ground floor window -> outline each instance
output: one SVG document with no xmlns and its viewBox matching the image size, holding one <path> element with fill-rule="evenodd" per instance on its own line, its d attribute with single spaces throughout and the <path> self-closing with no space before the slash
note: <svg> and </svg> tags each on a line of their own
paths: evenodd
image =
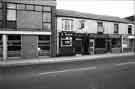
<svg viewBox="0 0 135 89">
<path fill-rule="evenodd" d="M 21 56 L 21 35 L 8 35 L 7 38 L 8 39 L 7 42 L 8 50 L 7 48 L 8 52 L 8 57 L 12 57 Z"/>
<path fill-rule="evenodd" d="M 3 49 L 2 42 L 2 35 L 0 35 L 0 57 L 2 57 L 2 52 L 3 54 L 2 49 Z"/>
<path fill-rule="evenodd" d="M 50 54 L 50 36 L 48 35 L 49 36 L 45 35 L 40 35 L 38 39 L 38 46 L 39 56 L 49 56 Z"/>
<path fill-rule="evenodd" d="M 96 40 L 95 38 L 95 48 L 105 48 L 106 46 L 105 41 L 106 40 L 102 38 L 101 40 L 101 38 L 97 38 Z"/>
<path fill-rule="evenodd" d="M 112 39 L 112 48 L 120 48 L 121 46 L 121 40 L 119 39 Z"/>
</svg>

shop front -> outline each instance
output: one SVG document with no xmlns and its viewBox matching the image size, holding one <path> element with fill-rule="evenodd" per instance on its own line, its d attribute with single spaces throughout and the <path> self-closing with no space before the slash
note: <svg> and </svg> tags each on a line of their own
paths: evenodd
<svg viewBox="0 0 135 89">
<path fill-rule="evenodd" d="M 110 44 L 108 40 L 108 35 L 106 34 L 89 34 L 89 39 L 90 43 L 89 50 L 90 48 L 89 53 L 92 54 L 101 54 L 105 53 L 110 50 Z"/>
<path fill-rule="evenodd" d="M 111 43 L 109 44 L 111 44 L 111 48 L 110 48 L 112 53 L 121 53 L 121 47 L 122 49 L 121 40 L 121 35 L 117 34 L 109 34 L 108 37 L 109 35 L 109 39 Z"/>
<path fill-rule="evenodd" d="M 68 56 L 80 54 L 81 55 L 89 54 L 89 43 L 88 34 L 81 33 L 67 32 L 63 32 L 65 31 L 59 33 L 59 55 L 62 56 Z"/>
</svg>

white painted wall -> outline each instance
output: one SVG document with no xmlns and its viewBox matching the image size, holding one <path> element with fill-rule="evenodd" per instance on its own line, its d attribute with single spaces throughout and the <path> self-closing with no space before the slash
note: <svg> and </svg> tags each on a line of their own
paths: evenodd
<svg viewBox="0 0 135 89">
<path fill-rule="evenodd" d="M 122 23 L 120 23 L 119 26 L 119 34 L 128 34 L 128 24 Z"/>
<path fill-rule="evenodd" d="M 62 17 L 58 17 L 57 20 L 57 28 L 58 32 L 62 31 L 62 19 L 72 19 L 73 21 L 73 30 L 74 32 L 83 33 L 97 33 L 97 22 L 99 21 L 95 20 L 89 20 L 85 19 L 71 18 Z M 104 31 L 105 34 L 113 34 L 114 30 L 114 24 L 117 22 L 111 22 L 103 21 Z M 116 23 L 119 24 L 119 34 L 128 34 L 128 24 L 122 23 Z M 81 20 L 85 20 L 85 28 L 83 30 L 79 30 L 79 21 Z"/>
</svg>

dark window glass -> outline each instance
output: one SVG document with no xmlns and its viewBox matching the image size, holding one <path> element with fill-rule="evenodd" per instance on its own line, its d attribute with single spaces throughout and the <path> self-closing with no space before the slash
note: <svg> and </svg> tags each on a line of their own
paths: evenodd
<svg viewBox="0 0 135 89">
<path fill-rule="evenodd" d="M 7 27 L 11 29 L 16 29 L 16 21 L 7 21 Z"/>
<path fill-rule="evenodd" d="M 118 24 L 114 24 L 114 33 L 118 33 L 119 29 L 119 25 Z"/>
<path fill-rule="evenodd" d="M 105 39 L 96 39 L 95 42 L 95 48 L 105 48 Z"/>
<path fill-rule="evenodd" d="M 132 26 L 130 25 L 128 25 L 128 34 L 132 34 Z"/>
<path fill-rule="evenodd" d="M 40 57 L 41 56 L 48 56 L 50 51 L 50 36 L 46 36 L 43 35 L 39 36 L 38 45 L 38 49 Z"/>
<path fill-rule="evenodd" d="M 50 33 L 51 29 L 51 23 L 43 23 L 43 31 L 49 31 Z"/>
<path fill-rule="evenodd" d="M 20 56 L 21 48 L 21 35 L 8 35 L 8 55 L 9 57 Z"/>
<path fill-rule="evenodd" d="M 24 10 L 25 9 L 25 5 L 23 4 L 17 4 L 17 9 L 23 9 Z"/>
<path fill-rule="evenodd" d="M 45 13 L 44 11 L 43 16 L 43 22 L 51 22 L 51 13 Z"/>
<path fill-rule="evenodd" d="M 97 25 L 98 23 L 98 27 L 97 32 L 99 33 L 103 33 L 104 31 L 103 22 L 98 22 Z"/>
</svg>

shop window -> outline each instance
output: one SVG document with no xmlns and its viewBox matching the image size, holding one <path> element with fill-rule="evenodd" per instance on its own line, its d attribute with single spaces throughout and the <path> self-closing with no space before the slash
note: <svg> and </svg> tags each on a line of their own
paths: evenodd
<svg viewBox="0 0 135 89">
<path fill-rule="evenodd" d="M 61 47 L 63 47 L 68 46 L 66 47 L 72 46 L 72 37 L 62 37 L 61 40 Z"/>
<path fill-rule="evenodd" d="M 2 57 L 2 51 L 3 47 L 2 40 L 2 35 L 0 35 L 0 57 Z"/>
<path fill-rule="evenodd" d="M 7 41 L 8 45 L 8 55 L 9 57 L 13 57 L 20 56 L 21 48 L 21 35 L 8 35 L 8 43 Z"/>
<path fill-rule="evenodd" d="M 121 44 L 120 39 L 112 39 L 112 48 L 120 48 L 121 46 Z"/>
<path fill-rule="evenodd" d="M 35 10 L 38 11 L 42 11 L 42 6 L 35 6 Z"/>
<path fill-rule="evenodd" d="M 50 33 L 51 29 L 51 23 L 43 23 L 43 31 L 49 31 Z"/>
<path fill-rule="evenodd" d="M 103 34 L 104 31 L 103 22 L 97 22 L 97 33 L 102 34 Z"/>
<path fill-rule="evenodd" d="M 51 7 L 43 7 L 43 11 L 51 11 Z"/>
<path fill-rule="evenodd" d="M 128 25 L 128 34 L 132 34 L 132 25 Z"/>
<path fill-rule="evenodd" d="M 69 19 L 63 19 L 62 22 L 62 29 L 65 31 L 72 31 L 73 27 L 73 20 Z"/>
<path fill-rule="evenodd" d="M 25 4 L 17 4 L 17 9 L 19 9 L 24 10 L 25 8 Z"/>
<path fill-rule="evenodd" d="M 51 13 L 48 13 L 44 12 L 43 15 L 43 22 L 51 22 Z"/>
<path fill-rule="evenodd" d="M 82 20 L 81 19 L 79 28 L 80 30 L 85 28 L 85 22 L 86 21 Z"/>
<path fill-rule="evenodd" d="M 42 35 L 40 36 L 39 37 L 38 42 L 38 46 L 39 56 L 49 56 L 50 50 L 50 36 L 46 36 Z"/>
<path fill-rule="evenodd" d="M 114 33 L 118 33 L 119 31 L 119 24 L 114 24 Z"/>
<path fill-rule="evenodd" d="M 95 48 L 105 48 L 105 39 L 95 39 Z"/>
</svg>

